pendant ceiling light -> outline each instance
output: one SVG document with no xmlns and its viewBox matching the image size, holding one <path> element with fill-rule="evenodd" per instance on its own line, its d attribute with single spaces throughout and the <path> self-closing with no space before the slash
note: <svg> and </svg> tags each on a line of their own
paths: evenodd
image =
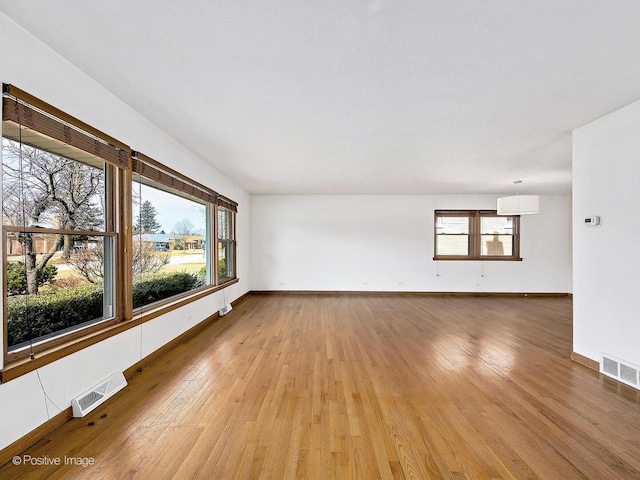
<svg viewBox="0 0 640 480">
<path fill-rule="evenodd" d="M 535 195 L 519 195 L 519 190 L 518 186 L 522 183 L 522 180 L 516 180 L 513 182 L 516 186 L 516 195 L 498 198 L 497 203 L 497 215 L 514 215 L 535 214 L 539 213 L 539 196 Z"/>
</svg>

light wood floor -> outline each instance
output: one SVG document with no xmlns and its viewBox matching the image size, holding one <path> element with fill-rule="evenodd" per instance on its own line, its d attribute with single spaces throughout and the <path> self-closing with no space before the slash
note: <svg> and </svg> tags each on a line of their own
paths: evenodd
<svg viewBox="0 0 640 480">
<path fill-rule="evenodd" d="M 253 295 L 197 336 L 169 352 L 132 379 L 124 391 L 84 419 L 70 421 L 26 453 L 34 457 L 93 457 L 96 465 L 88 467 L 4 466 L 0 478 L 274 479 L 429 479 L 433 478 L 476 479 L 640 479 L 640 393 L 571 361 L 571 300 L 567 298 L 465 298 L 410 296 L 306 295 Z"/>
</svg>

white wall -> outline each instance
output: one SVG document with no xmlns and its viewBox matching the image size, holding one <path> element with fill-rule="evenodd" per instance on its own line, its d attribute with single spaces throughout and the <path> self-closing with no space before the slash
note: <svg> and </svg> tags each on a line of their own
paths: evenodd
<svg viewBox="0 0 640 480">
<path fill-rule="evenodd" d="M 639 278 L 640 262 L 640 221 L 637 216 L 640 203 L 640 102 L 637 102 L 573 131 L 573 160 L 574 284 L 574 351 L 599 362 L 603 352 L 640 366 L 640 322 L 638 318 L 640 310 Z M 603 222 L 599 228 L 585 227 L 583 218 L 599 214 Z"/>
<path fill-rule="evenodd" d="M 107 91 L 5 16 L 0 12 L 0 38 L 3 49 L 0 55 L 0 81 L 13 84 L 22 89 L 128 144 L 133 148 L 197 180 L 239 203 L 237 222 L 239 282 L 225 290 L 227 301 L 236 299 L 248 291 L 250 218 L 250 198 L 247 193 Z M 56 405 L 45 406 L 45 398 L 35 373 L 25 375 L 0 386 L 0 450 L 47 421 L 48 415 L 53 416 L 69 406 L 72 398 L 86 390 L 111 373 L 124 370 L 216 311 L 223 304 L 222 292 L 212 295 L 57 361 L 40 369 L 40 376 L 47 394 Z M 123 65 L 122 75 L 131 74 L 128 65 Z"/>
<path fill-rule="evenodd" d="M 571 291 L 571 201 L 569 195 L 541 196 L 541 214 L 524 216 L 521 220 L 521 248 L 522 262 L 434 261 L 433 226 L 435 209 L 495 209 L 496 195 L 254 195 L 252 199 L 251 290 L 307 290 L 453 292 L 555 292 L 566 293 Z"/>
</svg>

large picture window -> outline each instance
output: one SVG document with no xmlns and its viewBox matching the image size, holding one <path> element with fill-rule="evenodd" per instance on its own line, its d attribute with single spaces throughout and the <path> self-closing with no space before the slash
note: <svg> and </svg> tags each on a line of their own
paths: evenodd
<svg viewBox="0 0 640 480">
<path fill-rule="evenodd" d="M 521 260 L 519 252 L 519 215 L 505 216 L 497 215 L 496 211 L 470 210 L 435 210 L 434 239 L 435 248 L 434 260 Z"/>
<path fill-rule="evenodd" d="M 217 195 L 213 192 L 191 183 L 175 172 L 164 169 L 147 157 L 137 153 L 133 162 L 133 263 L 133 308 L 137 309 L 154 303 L 213 283 L 208 253 L 211 236 L 211 222 Z"/>
<path fill-rule="evenodd" d="M 4 365 L 0 380 L 4 382 L 35 368 L 34 357 L 42 365 L 203 297 L 237 281 L 235 239 L 236 203 L 182 174 L 132 150 L 128 146 L 30 95 L 10 85 L 3 85 L 2 110 L 2 145 L 3 343 Z"/>
<path fill-rule="evenodd" d="M 3 235 L 3 259 L 6 297 L 4 302 L 6 352 L 17 352 L 30 346 L 76 329 L 114 317 L 116 312 L 116 298 L 114 294 L 114 268 L 116 235 L 111 192 L 118 167 L 126 162 L 126 156 L 120 146 L 111 145 L 109 141 L 77 128 L 14 97 L 6 95 L 3 99 L 2 146 Z M 92 276 L 87 276 L 79 257 L 81 251 L 92 251 L 102 262 L 93 266 Z"/>
</svg>

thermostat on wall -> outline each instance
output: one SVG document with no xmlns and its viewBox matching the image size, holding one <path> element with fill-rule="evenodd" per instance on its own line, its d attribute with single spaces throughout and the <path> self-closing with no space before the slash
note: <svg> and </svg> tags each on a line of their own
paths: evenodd
<svg viewBox="0 0 640 480">
<path fill-rule="evenodd" d="M 601 220 L 600 216 L 593 216 L 591 217 L 587 217 L 584 222 L 586 226 L 600 226 Z"/>
</svg>

